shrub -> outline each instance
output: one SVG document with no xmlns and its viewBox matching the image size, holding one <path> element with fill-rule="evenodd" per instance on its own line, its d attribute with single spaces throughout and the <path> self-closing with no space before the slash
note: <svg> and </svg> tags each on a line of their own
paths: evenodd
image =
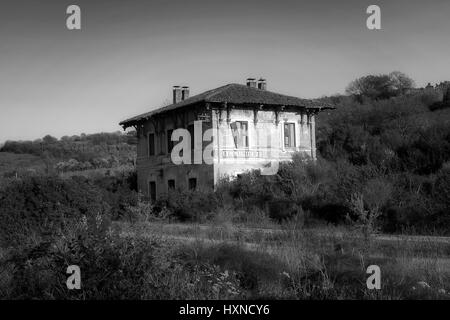
<svg viewBox="0 0 450 320">
<path fill-rule="evenodd" d="M 69 229 L 65 229 L 62 236 L 49 242 L 44 242 L 38 245 L 31 245 L 25 248 L 15 248 L 6 263 L 13 266 L 11 296 L 8 298 L 31 299 L 136 299 L 141 298 L 146 294 L 143 290 L 145 275 L 151 266 L 157 245 L 150 240 L 128 239 L 121 238 L 112 230 L 109 222 L 100 215 L 88 217 L 84 216 Z M 81 290 L 67 290 L 66 285 L 67 276 L 65 272 L 67 267 L 73 264 L 79 266 L 82 274 Z"/>
<path fill-rule="evenodd" d="M 103 200 L 101 194 L 92 183 L 76 177 L 65 180 L 50 176 L 31 176 L 19 180 L 15 180 L 0 190 L 0 245 L 5 247 L 25 244 L 47 236 L 57 236 L 83 215 L 104 214 L 109 210 L 108 206 Z"/>
<path fill-rule="evenodd" d="M 185 191 L 173 190 L 156 201 L 155 210 L 156 213 L 166 209 L 170 211 L 173 217 L 182 221 L 204 221 L 210 218 L 211 214 L 219 207 L 221 201 L 217 193 L 205 191 Z"/>
<path fill-rule="evenodd" d="M 301 208 L 294 201 L 287 199 L 279 199 L 275 200 L 268 201 L 268 207 L 269 217 L 280 222 L 290 218 L 297 214 L 302 212 Z"/>
<path fill-rule="evenodd" d="M 142 195 L 138 195 L 137 205 L 131 205 L 127 207 L 127 214 L 121 217 L 133 223 L 145 222 L 160 221 L 166 221 L 172 218 L 173 214 L 170 210 L 165 207 L 160 207 L 148 201 L 142 199 Z"/>
<path fill-rule="evenodd" d="M 232 198 L 241 203 L 242 207 L 248 208 L 254 206 L 264 207 L 266 202 L 274 198 L 279 191 L 275 187 L 275 178 L 272 176 L 261 175 L 260 170 L 253 170 L 240 174 L 237 178 L 226 181 L 222 181 L 220 192 L 226 192 L 230 194 Z"/>
<path fill-rule="evenodd" d="M 103 200 L 108 203 L 110 209 L 109 213 L 114 221 L 123 218 L 128 212 L 128 207 L 137 205 L 138 198 L 138 194 L 136 191 L 136 176 L 135 172 L 127 173 L 128 172 L 117 175 L 104 176 L 94 179 L 90 179 L 102 195 Z"/>
<path fill-rule="evenodd" d="M 100 214 L 89 218 L 84 216 L 70 229 L 66 229 L 62 236 L 40 244 L 12 249 L 3 260 L 0 269 L 2 276 L 0 283 L 0 294 L 7 299 L 102 299 L 237 299 L 241 294 L 240 282 L 237 273 L 208 263 L 192 265 L 180 259 L 173 249 L 173 244 L 150 238 L 126 238 L 120 236 L 117 229 L 113 229 L 109 220 L 105 220 Z M 66 286 L 66 270 L 69 265 L 76 265 L 80 267 L 81 275 L 81 290 L 68 290 Z"/>
<path fill-rule="evenodd" d="M 430 111 L 434 111 L 443 109 L 450 108 L 450 101 L 439 101 L 432 103 L 429 107 Z"/>
<path fill-rule="evenodd" d="M 369 242 L 370 238 L 374 233 L 378 232 L 378 222 L 377 220 L 381 214 L 378 206 L 370 206 L 371 208 L 367 209 L 364 200 L 363 196 L 360 194 L 353 194 L 350 199 L 349 202 L 350 209 L 352 210 L 353 214 L 356 218 L 354 221 L 355 226 L 360 230 L 364 237 L 366 242 Z"/>
<path fill-rule="evenodd" d="M 237 278 L 239 279 L 240 287 L 246 291 L 250 297 L 259 297 L 264 295 L 265 291 L 271 287 L 276 286 L 280 284 L 280 275 L 283 270 L 288 270 L 288 267 L 278 259 L 266 253 L 247 250 L 235 245 L 222 244 L 217 246 L 201 246 L 193 248 L 185 247 L 181 249 L 179 254 L 182 259 L 193 265 L 201 265 L 205 263 L 211 265 L 217 265 L 223 270 L 228 270 L 236 272 Z"/>
</svg>

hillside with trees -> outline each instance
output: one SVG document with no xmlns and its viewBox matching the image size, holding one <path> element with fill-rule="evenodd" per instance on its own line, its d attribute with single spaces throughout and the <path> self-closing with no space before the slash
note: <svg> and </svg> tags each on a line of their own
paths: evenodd
<svg viewBox="0 0 450 320">
<path fill-rule="evenodd" d="M 414 81 L 400 71 L 385 75 L 370 75 L 359 78 L 349 84 L 347 94 L 321 98 L 325 102 L 334 104 L 337 109 L 319 113 L 317 121 L 317 163 L 306 164 L 300 154 L 292 163 L 282 165 L 277 175 L 266 177 L 254 172 L 241 175 L 239 179 L 222 182 L 218 192 L 210 194 L 173 193 L 160 200 L 155 212 L 163 208 L 175 219 L 201 221 L 212 212 L 217 212 L 228 200 L 248 215 L 254 208 L 265 211 L 267 215 L 276 220 L 288 219 L 296 212 L 292 207 L 300 207 L 303 216 L 335 223 L 341 223 L 358 218 L 353 209 L 357 200 L 363 204 L 362 210 L 376 214 L 376 223 L 383 232 L 406 232 L 450 234 L 449 198 L 450 164 L 450 108 L 446 107 L 450 100 L 450 81 L 423 88 L 414 88 Z M 7 178 L 17 178 L 27 164 L 34 162 L 30 167 L 32 172 L 51 173 L 75 175 L 104 168 L 128 167 L 127 172 L 133 169 L 136 150 L 136 138 L 134 133 L 124 134 L 117 132 L 65 137 L 58 140 L 50 136 L 34 141 L 15 142 L 7 141 L 0 151 L 0 156 L 12 163 L 14 157 L 27 157 L 21 170 L 4 165 L 0 169 L 11 168 L 2 175 Z M 115 199 L 114 206 L 120 207 L 123 215 L 124 207 Z"/>
<path fill-rule="evenodd" d="M 449 82 L 417 89 L 406 75 L 395 72 L 388 75 L 365 76 L 351 83 L 346 95 L 321 98 L 336 105 L 336 109 L 319 114 L 317 121 L 317 161 L 309 161 L 300 153 L 292 161 L 281 163 L 276 175 L 264 176 L 258 171 L 247 172 L 234 179 L 223 179 L 214 191 L 192 191 L 172 190 L 155 203 L 150 203 L 137 192 L 134 165 L 136 142 L 134 134 L 111 133 L 55 138 L 48 136 L 35 141 L 7 141 L 0 151 L 0 170 L 4 171 L 0 185 L 0 297 L 12 299 L 322 299 L 449 299 L 450 275 L 443 262 L 449 259 L 449 241 L 427 240 L 416 235 L 450 235 L 450 133 Z M 368 265 L 376 265 L 383 269 L 383 288 L 375 293 L 364 287 Z M 76 263 L 83 271 L 82 290 L 65 290 L 66 267 Z M 109 172 L 122 165 L 129 169 Z M 377 238 L 376 233 L 383 233 L 383 240 Z"/>
<path fill-rule="evenodd" d="M 49 135 L 33 141 L 6 141 L 0 149 L 0 162 L 3 162 L 3 166 L 0 166 L 0 175 L 8 177 L 36 171 L 45 173 L 56 172 L 56 173 L 92 170 L 106 168 L 112 168 L 123 165 L 134 165 L 136 153 L 136 146 L 137 140 L 133 131 L 126 134 L 119 132 L 109 133 L 85 134 L 70 136 L 64 136 L 58 139 Z M 26 162 L 25 159 L 29 160 L 28 166 L 19 164 Z M 30 162 L 31 158 L 35 160 Z"/>
</svg>

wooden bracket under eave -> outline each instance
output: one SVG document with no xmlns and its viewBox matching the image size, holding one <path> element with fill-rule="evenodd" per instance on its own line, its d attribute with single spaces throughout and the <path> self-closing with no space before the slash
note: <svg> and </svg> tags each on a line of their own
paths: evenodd
<svg viewBox="0 0 450 320">
<path fill-rule="evenodd" d="M 254 118 L 254 124 L 256 125 L 258 122 L 258 111 L 261 111 L 263 109 L 264 105 L 262 104 L 257 107 L 255 107 L 253 108 Z"/>
<path fill-rule="evenodd" d="M 279 110 L 276 109 L 275 112 L 275 123 L 277 127 L 279 123 L 280 122 L 279 118 L 279 114 L 280 112 L 285 110 L 285 106 L 281 106 Z"/>
<path fill-rule="evenodd" d="M 224 102 L 224 104 L 226 111 L 227 115 L 226 120 L 228 124 L 231 122 L 231 110 L 235 107 L 233 106 L 229 106 L 227 102 Z"/>
</svg>

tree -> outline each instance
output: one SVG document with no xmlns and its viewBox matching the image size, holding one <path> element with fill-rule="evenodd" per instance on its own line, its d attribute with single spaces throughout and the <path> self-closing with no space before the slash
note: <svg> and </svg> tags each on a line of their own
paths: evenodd
<svg viewBox="0 0 450 320">
<path fill-rule="evenodd" d="M 394 71 L 389 74 L 390 81 L 391 83 L 392 89 L 400 94 L 404 94 L 406 91 L 411 89 L 415 87 L 415 85 L 414 81 L 405 74 L 401 72 L 397 71 Z"/>
<path fill-rule="evenodd" d="M 414 87 L 414 81 L 406 75 L 398 71 L 394 71 L 387 75 L 386 74 L 376 75 L 370 75 L 361 77 L 354 80 L 347 86 L 346 91 L 347 94 L 360 97 L 364 96 L 373 99 L 385 99 L 405 93 L 408 90 Z"/>
<path fill-rule="evenodd" d="M 47 144 L 50 144 L 58 142 L 58 139 L 54 137 L 50 136 L 52 135 L 47 135 L 43 138 L 43 142 Z"/>
<path fill-rule="evenodd" d="M 386 75 L 367 75 L 354 80 L 350 83 L 346 89 L 346 93 L 350 95 L 359 96 L 363 96 L 375 99 L 379 98 L 386 94 L 389 90 L 389 85 L 390 78 Z"/>
</svg>

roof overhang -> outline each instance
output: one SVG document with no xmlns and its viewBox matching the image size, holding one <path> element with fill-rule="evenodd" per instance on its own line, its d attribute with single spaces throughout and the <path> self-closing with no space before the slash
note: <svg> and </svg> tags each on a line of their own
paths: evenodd
<svg viewBox="0 0 450 320">
<path fill-rule="evenodd" d="M 287 111 L 296 111 L 300 112 L 304 110 L 307 112 L 315 113 L 316 114 L 322 111 L 326 110 L 330 110 L 337 109 L 333 106 L 327 105 L 308 106 L 298 105 L 292 105 L 270 104 L 270 105 L 258 103 L 229 103 L 224 101 L 222 102 L 213 101 L 215 102 L 204 102 L 210 105 L 212 109 L 223 109 L 228 107 L 239 108 L 257 108 L 261 110 L 272 110 L 280 108 Z M 129 127 L 135 126 L 154 117 L 172 112 L 178 112 L 187 108 L 195 106 L 192 104 L 177 109 L 171 110 L 157 110 L 138 116 L 130 118 L 119 123 L 119 125 L 123 127 L 124 130 Z M 199 105 L 196 102 L 195 105 Z"/>
</svg>

